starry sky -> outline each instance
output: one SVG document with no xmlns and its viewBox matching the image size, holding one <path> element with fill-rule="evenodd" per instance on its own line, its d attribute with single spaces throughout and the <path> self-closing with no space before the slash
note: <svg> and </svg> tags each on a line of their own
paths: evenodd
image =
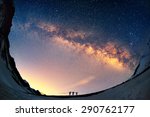
<svg viewBox="0 0 150 117">
<path fill-rule="evenodd" d="M 49 95 L 66 95 L 70 91 L 75 91 L 80 93 L 78 94 L 84 94 L 102 90 L 109 88 L 125 81 L 131 76 L 144 50 L 144 45 L 150 37 L 149 31 L 150 31 L 150 0 L 14 0 L 15 8 L 15 15 L 13 19 L 13 23 L 9 37 L 11 45 L 10 50 L 12 55 L 15 59 L 17 67 L 20 72 L 23 79 L 27 80 L 32 87 L 39 90 L 43 93 Z"/>
</svg>

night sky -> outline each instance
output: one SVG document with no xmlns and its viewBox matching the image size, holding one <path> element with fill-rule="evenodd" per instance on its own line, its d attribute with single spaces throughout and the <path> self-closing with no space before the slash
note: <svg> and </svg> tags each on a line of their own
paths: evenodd
<svg viewBox="0 0 150 117">
<path fill-rule="evenodd" d="M 89 93 L 102 90 L 116 85 L 127 80 L 132 74 L 144 50 L 144 45 L 150 37 L 149 31 L 150 31 L 150 0 L 15 0 L 15 15 L 13 19 L 13 25 L 9 36 L 11 45 L 11 54 L 15 59 L 17 67 L 20 72 L 22 77 L 28 81 L 32 87 L 39 90 L 43 93 L 50 95 L 61 95 L 68 94 L 69 91 L 76 91 L 80 94 Z"/>
</svg>

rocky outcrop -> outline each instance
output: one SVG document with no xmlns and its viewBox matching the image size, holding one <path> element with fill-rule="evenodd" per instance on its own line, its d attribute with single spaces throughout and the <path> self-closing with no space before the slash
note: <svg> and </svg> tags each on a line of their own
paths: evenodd
<svg viewBox="0 0 150 117">
<path fill-rule="evenodd" d="M 148 54 L 144 54 L 147 55 L 142 57 L 140 62 L 131 79 L 119 85 L 109 89 L 91 94 L 74 96 L 49 96 L 43 95 L 38 91 L 31 88 L 27 81 L 23 80 L 18 71 L 16 67 L 14 59 L 11 56 L 9 50 L 9 45 L 8 34 L 9 34 L 12 23 L 12 19 L 15 11 L 13 4 L 13 0 L 0 0 L 0 89 L 1 91 L 0 95 L 0 99 L 150 99 L 150 93 L 149 95 L 150 87 L 150 55 Z"/>
<path fill-rule="evenodd" d="M 39 91 L 33 90 L 35 89 L 30 88 L 30 86 L 27 81 L 23 80 L 20 75 L 16 67 L 14 59 L 10 56 L 9 47 L 10 47 L 8 37 L 10 30 L 10 29 L 12 25 L 12 19 L 14 15 L 15 9 L 13 4 L 13 0 L 0 0 L 0 59 L 4 62 L 5 62 L 6 65 L 8 69 L 11 73 L 12 77 L 15 81 L 19 85 L 26 88 L 28 91 L 32 93 L 37 95 L 41 95 Z"/>
</svg>

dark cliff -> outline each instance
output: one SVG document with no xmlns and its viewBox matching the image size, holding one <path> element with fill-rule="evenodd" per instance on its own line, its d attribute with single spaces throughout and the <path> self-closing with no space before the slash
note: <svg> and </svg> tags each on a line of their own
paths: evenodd
<svg viewBox="0 0 150 117">
<path fill-rule="evenodd" d="M 0 59 L 4 62 L 7 67 L 8 70 L 10 71 L 12 79 L 19 85 L 26 88 L 27 91 L 28 89 L 28 92 L 38 95 L 40 95 L 40 92 L 35 90 L 31 88 L 30 87 L 28 83 L 24 80 L 21 77 L 16 67 L 14 59 L 10 56 L 9 47 L 10 47 L 9 42 L 8 36 L 12 25 L 12 19 L 14 15 L 15 10 L 14 5 L 12 0 L 0 0 Z M 1 72 L 0 74 L 2 74 Z"/>
</svg>

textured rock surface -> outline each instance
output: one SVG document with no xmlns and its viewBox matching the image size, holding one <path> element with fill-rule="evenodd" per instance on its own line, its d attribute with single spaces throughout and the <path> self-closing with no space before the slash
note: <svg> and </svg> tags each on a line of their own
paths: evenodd
<svg viewBox="0 0 150 117">
<path fill-rule="evenodd" d="M 10 31 L 12 19 L 15 11 L 13 5 L 13 1 L 11 0 L 0 0 L 0 89 L 1 91 L 0 95 L 0 99 L 150 99 L 150 92 L 149 94 L 150 88 L 150 53 L 148 53 L 144 54 L 139 65 L 134 73 L 134 74 L 131 79 L 117 86 L 104 91 L 86 95 L 73 97 L 67 96 L 42 96 L 39 91 L 32 89 L 26 81 L 22 79 L 17 69 L 16 68 L 14 59 L 10 56 L 9 49 L 9 44 L 8 35 Z M 149 47 L 149 43 L 148 45 L 147 43 L 148 49 Z M 149 48 L 148 50 L 147 52 L 149 52 Z"/>
<path fill-rule="evenodd" d="M 11 0 L 0 0 L 0 56 L 1 62 L 4 62 L 6 67 L 7 67 L 7 69 L 10 73 L 12 78 L 14 81 L 15 82 L 19 85 L 23 87 L 29 92 L 31 93 L 40 95 L 40 93 L 39 92 L 35 90 L 30 88 L 29 84 L 24 80 L 21 77 L 17 69 L 16 70 L 16 66 L 14 60 L 10 55 L 9 49 L 9 45 L 8 34 L 9 34 L 12 23 L 12 19 L 15 11 L 13 4 L 13 1 Z M 1 71 L 0 74 L 3 74 Z"/>
</svg>

